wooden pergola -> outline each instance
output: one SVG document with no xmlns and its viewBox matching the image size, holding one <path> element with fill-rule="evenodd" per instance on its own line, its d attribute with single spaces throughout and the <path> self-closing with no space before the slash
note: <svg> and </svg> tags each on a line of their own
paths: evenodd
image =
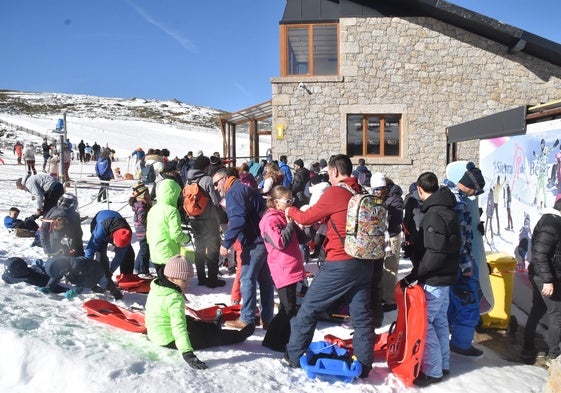
<svg viewBox="0 0 561 393">
<path fill-rule="evenodd" d="M 271 121 L 272 115 L 272 102 L 270 100 L 239 111 L 225 115 L 220 118 L 220 123 L 223 139 L 223 154 L 224 158 L 231 159 L 234 166 L 236 165 L 236 159 L 244 158 L 258 160 L 261 155 L 259 149 L 259 137 L 265 135 L 271 135 L 272 131 Z M 249 156 L 241 157 L 237 155 L 236 147 L 237 131 L 237 126 L 248 124 L 247 125 L 249 136 Z"/>
</svg>

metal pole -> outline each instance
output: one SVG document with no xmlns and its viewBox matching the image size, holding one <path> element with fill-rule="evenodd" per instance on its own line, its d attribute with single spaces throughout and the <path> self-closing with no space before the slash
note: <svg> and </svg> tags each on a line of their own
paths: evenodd
<svg viewBox="0 0 561 393">
<path fill-rule="evenodd" d="M 66 112 L 64 112 L 63 115 L 63 129 L 61 134 L 60 143 L 61 143 L 60 148 L 60 155 L 59 153 L 60 161 L 60 171 L 59 178 L 61 179 L 61 183 L 65 184 L 64 171 L 64 158 L 65 152 L 66 134 L 67 130 L 66 125 Z"/>
</svg>

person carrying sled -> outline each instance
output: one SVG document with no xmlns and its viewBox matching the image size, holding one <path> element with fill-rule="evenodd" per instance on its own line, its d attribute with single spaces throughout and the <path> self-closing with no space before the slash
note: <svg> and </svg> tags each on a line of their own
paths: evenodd
<svg viewBox="0 0 561 393">
<path fill-rule="evenodd" d="M 455 209 L 459 216 L 462 241 L 460 249 L 460 262 L 456 281 L 452 286 L 450 292 L 450 303 L 448 313 L 449 322 L 452 332 L 450 343 L 450 350 L 461 355 L 476 358 L 482 357 L 484 352 L 472 345 L 476 327 L 479 321 L 479 269 L 478 262 L 472 251 L 473 235 L 473 220 L 479 221 L 479 217 L 472 217 L 468 203 L 468 197 L 480 195 L 484 192 L 485 180 L 480 170 L 475 166 L 473 162 L 469 162 L 466 166 L 466 171 L 456 185 L 447 183 L 455 197 L 457 202 Z"/>
<path fill-rule="evenodd" d="M 371 283 L 374 267 L 373 261 L 354 258 L 347 254 L 339 235 L 345 233 L 348 203 L 353 194 L 345 187 L 336 185 L 343 183 L 360 193 L 361 189 L 356 178 L 351 176 L 352 166 L 350 158 L 342 153 L 331 157 L 328 166 L 329 181 L 333 185 L 327 189 L 316 204 L 304 212 L 294 207 L 288 207 L 286 211 L 287 217 L 302 225 L 311 225 L 319 221 L 329 222 L 325 244 L 326 260 L 308 289 L 297 314 L 292 321 L 290 337 L 284 359 L 291 367 L 300 367 L 299 359 L 306 351 L 313 338 L 319 316 L 341 297 L 348 303 L 354 330 L 353 342 L 354 354 L 362 365 L 361 378 L 366 378 L 372 369 L 374 338 L 374 328 L 370 301 Z"/>
<path fill-rule="evenodd" d="M 424 386 L 441 381 L 444 374 L 449 372 L 450 362 L 449 329 L 447 315 L 449 303 L 449 287 L 456 281 L 459 264 L 459 254 L 461 239 L 459 218 L 454 208 L 457 204 L 455 196 L 447 186 L 439 188 L 437 176 L 431 172 L 425 172 L 419 176 L 416 183 L 419 196 L 422 202 L 420 209 L 423 216 L 420 225 L 418 236 L 412 246 L 411 260 L 413 264 L 412 272 L 400 281 L 402 288 L 413 285 L 418 281 L 425 293 L 428 320 L 425 345 L 421 367 L 421 371 L 413 383 L 418 386 Z"/>
<path fill-rule="evenodd" d="M 285 352 L 290 334 L 290 320 L 297 314 L 297 284 L 306 278 L 306 274 L 303 262 L 303 256 L 299 246 L 300 242 L 305 242 L 306 238 L 304 233 L 293 220 L 289 219 L 285 216 L 285 210 L 294 204 L 294 199 L 290 190 L 283 186 L 277 186 L 270 192 L 270 197 L 267 201 L 267 210 L 260 221 L 259 226 L 268 253 L 267 260 L 270 272 L 278 294 L 280 304 L 277 313 L 270 324 L 264 339 L 262 345 L 280 352 Z"/>
<path fill-rule="evenodd" d="M 189 366 L 194 369 L 203 370 L 208 368 L 207 364 L 202 361 L 194 354 L 194 350 L 240 343 L 253 334 L 255 328 L 255 324 L 249 324 L 240 330 L 222 330 L 222 321 L 221 314 L 218 314 L 214 323 L 204 322 L 185 315 L 185 297 L 184 293 L 194 275 L 192 264 L 180 255 L 176 255 L 166 261 L 162 276 L 152 281 L 146 302 L 145 313 L 145 323 L 149 340 L 160 346 L 178 350 Z"/>
</svg>

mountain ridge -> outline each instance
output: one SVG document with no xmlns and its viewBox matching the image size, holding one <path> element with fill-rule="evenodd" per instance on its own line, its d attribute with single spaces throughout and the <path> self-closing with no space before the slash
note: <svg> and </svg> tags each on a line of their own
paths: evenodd
<svg viewBox="0 0 561 393">
<path fill-rule="evenodd" d="M 56 93 L 30 92 L 0 89 L 0 113 L 34 116 L 59 115 L 65 112 L 71 115 L 83 117 L 94 117 L 112 119 L 134 119 L 172 125 L 192 125 L 209 128 L 217 128 L 219 124 L 219 118 L 228 113 L 217 109 L 184 103 L 176 99 L 162 101 L 158 100 L 152 100 L 136 97 L 128 98 L 102 97 L 78 94 Z"/>
</svg>

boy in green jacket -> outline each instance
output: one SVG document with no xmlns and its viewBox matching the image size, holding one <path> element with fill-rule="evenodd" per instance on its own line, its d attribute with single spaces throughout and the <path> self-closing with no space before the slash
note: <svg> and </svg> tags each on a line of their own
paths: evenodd
<svg viewBox="0 0 561 393">
<path fill-rule="evenodd" d="M 201 370 L 209 368 L 206 364 L 197 358 L 193 350 L 238 343 L 242 342 L 254 332 L 255 324 L 249 324 L 241 330 L 222 330 L 222 320 L 219 314 L 214 324 L 198 320 L 185 315 L 185 300 L 184 293 L 194 275 L 193 266 L 183 256 L 177 255 L 168 260 L 163 271 L 163 278 L 157 278 L 152 282 L 146 303 L 145 322 L 149 339 L 159 345 L 178 350 L 190 367 Z"/>
</svg>

